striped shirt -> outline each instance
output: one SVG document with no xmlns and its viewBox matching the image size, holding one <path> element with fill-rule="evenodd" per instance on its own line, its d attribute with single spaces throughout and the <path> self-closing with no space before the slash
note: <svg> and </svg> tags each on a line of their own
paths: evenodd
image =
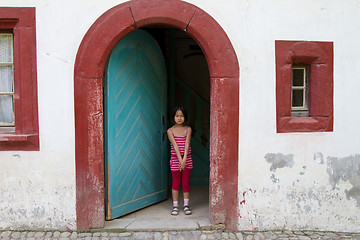
<svg viewBox="0 0 360 240">
<path fill-rule="evenodd" d="M 186 127 L 186 131 L 185 136 L 175 136 L 174 132 L 173 131 L 171 127 L 170 129 L 174 136 L 175 141 L 177 144 L 182 158 L 185 152 L 185 144 L 186 140 L 187 132 L 188 127 Z M 179 171 L 179 167 L 180 163 L 175 151 L 175 150 L 172 144 L 171 145 L 171 154 L 170 165 L 171 171 Z M 189 144 L 189 147 L 187 157 L 185 164 L 185 168 L 188 169 L 192 169 L 193 167 L 193 163 L 191 155 L 191 147 Z"/>
</svg>

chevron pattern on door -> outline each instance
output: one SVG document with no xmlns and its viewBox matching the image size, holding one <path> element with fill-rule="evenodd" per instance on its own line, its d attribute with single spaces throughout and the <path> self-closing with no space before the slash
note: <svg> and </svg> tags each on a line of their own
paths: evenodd
<svg viewBox="0 0 360 240">
<path fill-rule="evenodd" d="M 115 46 L 110 55 L 106 74 L 105 115 L 105 141 L 106 183 L 107 219 L 112 219 L 163 200 L 167 198 L 167 145 L 162 136 L 165 131 L 166 124 L 163 120 L 166 115 L 166 66 L 160 48 L 150 34 L 142 30 L 137 30 L 124 38 Z"/>
</svg>

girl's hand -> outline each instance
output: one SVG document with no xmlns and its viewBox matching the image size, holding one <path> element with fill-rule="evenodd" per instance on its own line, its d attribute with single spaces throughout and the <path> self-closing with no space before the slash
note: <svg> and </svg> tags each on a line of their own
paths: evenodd
<svg viewBox="0 0 360 240">
<path fill-rule="evenodd" d="M 185 168 L 185 161 L 182 161 L 180 166 L 180 170 L 184 170 Z"/>
</svg>

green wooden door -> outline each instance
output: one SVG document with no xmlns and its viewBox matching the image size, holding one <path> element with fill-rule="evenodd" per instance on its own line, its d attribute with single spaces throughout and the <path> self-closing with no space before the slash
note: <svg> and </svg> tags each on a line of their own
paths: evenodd
<svg viewBox="0 0 360 240">
<path fill-rule="evenodd" d="M 105 110 L 105 129 L 106 199 L 107 203 L 106 218 L 112 219 L 126 214 L 163 200 L 167 198 L 167 139 L 163 137 L 166 130 L 166 122 L 164 122 L 166 114 L 166 72 L 165 63 L 160 48 L 150 34 L 142 30 L 138 30 L 123 38 L 113 49 L 109 58 L 106 75 L 106 87 L 104 100 Z"/>
</svg>

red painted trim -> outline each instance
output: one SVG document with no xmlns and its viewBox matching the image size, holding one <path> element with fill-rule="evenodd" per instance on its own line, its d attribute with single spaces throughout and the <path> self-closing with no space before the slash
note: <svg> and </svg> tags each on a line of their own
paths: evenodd
<svg viewBox="0 0 360 240">
<path fill-rule="evenodd" d="M 38 109 L 37 104 L 37 77 L 36 54 L 36 33 L 35 8 L 22 8 L 2 7 L 0 10 L 0 29 L 9 30 L 13 32 L 14 36 L 14 87 L 15 93 L 14 98 L 15 120 L 15 130 L 9 133 L 0 128 L 0 151 L 10 151 L 14 150 L 31 151 L 39 151 L 39 145 Z"/>
<path fill-rule="evenodd" d="M 289 41 L 275 41 L 276 65 L 276 94 L 277 116 L 277 133 L 294 132 L 318 132 L 333 131 L 333 42 Z M 309 117 L 291 117 L 291 100 L 292 64 L 310 64 L 309 95 Z"/>
<path fill-rule="evenodd" d="M 239 116 L 239 97 L 238 93 L 239 85 L 239 77 L 232 78 L 211 78 L 211 92 L 210 139 L 210 202 L 209 206 L 210 214 L 210 219 L 212 223 L 226 223 L 227 230 L 239 230 L 237 225 L 238 219 L 238 206 L 239 202 L 238 193 L 238 144 Z"/>
<path fill-rule="evenodd" d="M 151 25 L 164 25 L 186 30 L 200 45 L 207 59 L 211 78 L 211 139 L 210 160 L 211 164 L 210 189 L 210 217 L 213 223 L 226 223 L 229 230 L 237 230 L 238 214 L 238 136 L 239 114 L 239 70 L 237 58 L 231 43 L 223 30 L 213 18 L 200 9 L 188 3 L 177 0 L 164 1 L 160 0 L 133 0 L 119 5 L 109 10 L 99 17 L 86 34 L 82 41 L 77 54 L 74 73 L 75 85 L 75 132 L 77 203 L 77 230 L 104 227 L 104 174 L 103 129 L 102 82 L 106 61 L 112 49 L 121 38 L 140 27 Z"/>
<path fill-rule="evenodd" d="M 18 20 L 10 19 L 2 19 L 4 18 L 0 19 L 0 28 L 1 32 L 11 32 L 9 33 L 13 32 L 12 30 L 14 29 L 18 22 Z M 1 13 L 1 8 L 0 11 Z"/>
</svg>

